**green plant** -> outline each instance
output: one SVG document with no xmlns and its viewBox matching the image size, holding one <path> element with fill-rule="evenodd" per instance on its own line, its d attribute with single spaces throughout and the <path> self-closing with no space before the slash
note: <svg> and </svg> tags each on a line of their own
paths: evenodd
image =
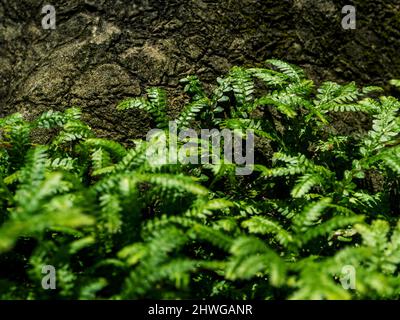
<svg viewBox="0 0 400 320">
<path fill-rule="evenodd" d="M 148 298 L 325 299 L 399 298 L 398 270 L 400 263 L 400 225 L 398 221 L 399 206 L 400 146 L 397 142 L 400 129 L 399 102 L 395 97 L 377 95 L 383 90 L 376 87 L 357 88 L 354 82 L 343 86 L 329 81 L 317 88 L 298 67 L 276 60 L 268 60 L 270 68 L 235 68 L 224 78 L 219 78 L 213 90 L 206 91 L 197 77 L 190 76 L 182 80 L 184 90 L 191 100 L 175 120 L 178 127 L 231 129 L 245 137 L 247 129 L 253 130 L 256 136 L 254 172 L 249 176 L 236 176 L 234 163 L 183 164 L 147 158 L 148 152 L 159 142 L 136 140 L 125 146 L 115 141 L 97 138 L 91 128 L 81 121 L 79 108 L 72 108 L 62 112 L 49 111 L 32 121 L 26 121 L 19 113 L 0 119 L 0 297 L 4 299 L 119 299 Z M 159 129 L 168 130 L 167 97 L 163 89 L 151 88 L 144 97 L 125 100 L 117 107 L 122 113 L 137 108 L 149 111 Z M 356 115 L 361 112 L 371 119 L 371 126 L 360 133 L 342 134 L 333 124 L 332 117 L 344 112 Z M 41 285 L 43 265 L 53 265 L 57 272 L 57 290 L 44 290 Z M 342 268 L 351 265 L 356 271 L 357 290 L 345 290 L 340 283 Z M 34 144 L 32 138 L 38 130 L 48 130 L 49 142 L 45 145 Z"/>
</svg>

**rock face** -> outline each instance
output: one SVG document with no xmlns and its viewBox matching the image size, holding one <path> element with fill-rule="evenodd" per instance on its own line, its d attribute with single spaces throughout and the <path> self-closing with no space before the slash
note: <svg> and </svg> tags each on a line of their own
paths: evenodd
<svg viewBox="0 0 400 320">
<path fill-rule="evenodd" d="M 41 23 L 43 2 L 38 0 L 0 0 L 0 117 L 18 110 L 32 116 L 50 108 L 61 110 L 69 106 L 81 106 L 87 121 L 103 137 L 112 136 L 122 141 L 143 136 L 151 124 L 146 114 L 134 111 L 123 113 L 115 111 L 116 103 L 125 98 L 142 94 L 149 84 L 166 87 L 178 110 L 181 101 L 179 79 L 195 72 L 204 82 L 212 84 L 217 76 L 227 72 L 232 65 L 259 65 L 267 58 L 279 58 L 302 66 L 314 80 L 357 81 L 362 84 L 385 84 L 388 79 L 400 77 L 400 0 L 363 0 L 351 1 L 357 7 L 357 30 L 342 30 L 342 7 L 349 1 L 325 0 L 124 0 L 55 0 L 50 2 L 56 9 L 56 30 L 44 30 Z"/>
</svg>

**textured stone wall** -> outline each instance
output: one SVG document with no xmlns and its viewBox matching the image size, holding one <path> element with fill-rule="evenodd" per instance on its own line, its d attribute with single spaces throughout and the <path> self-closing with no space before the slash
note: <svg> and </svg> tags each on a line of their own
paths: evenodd
<svg viewBox="0 0 400 320">
<path fill-rule="evenodd" d="M 112 136 L 122 141 L 136 137 L 142 137 L 151 124 L 147 114 L 136 111 L 123 114 L 115 110 L 116 103 L 124 98 L 141 94 L 148 85 L 155 85 L 167 88 L 173 104 L 172 113 L 184 102 L 178 80 L 188 74 L 195 73 L 206 82 L 212 84 L 217 76 L 228 71 L 232 65 L 260 65 L 265 59 L 273 57 L 300 64 L 314 80 L 357 81 L 361 84 L 385 84 L 388 79 L 400 77 L 400 0 L 354 1 L 306 0 L 279 1 L 259 0 L 97 0 L 56 0 L 45 2 L 34 0 L 0 0 L 0 117 L 18 110 L 32 116 L 51 108 L 61 110 L 72 105 L 82 107 L 86 119 L 101 136 Z M 357 30 L 343 30 L 341 26 L 341 9 L 346 3 L 357 6 Z M 41 8 L 48 3 L 55 5 L 57 12 L 57 30 L 43 30 L 41 24 Z"/>
</svg>

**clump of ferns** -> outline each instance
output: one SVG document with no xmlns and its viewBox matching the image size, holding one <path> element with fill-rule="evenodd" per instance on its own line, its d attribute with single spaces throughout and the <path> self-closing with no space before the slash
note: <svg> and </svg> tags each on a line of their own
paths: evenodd
<svg viewBox="0 0 400 320">
<path fill-rule="evenodd" d="M 20 278 L 4 276 L 0 279 L 10 290 L 0 291 L 1 297 L 50 298 L 36 284 L 40 282 L 42 264 L 53 264 L 60 280 L 56 296 L 63 298 L 130 298 L 151 297 L 160 298 L 205 297 L 318 299 L 323 298 L 398 298 L 399 232 L 395 209 L 388 200 L 396 202 L 400 162 L 398 138 L 399 126 L 399 102 L 393 97 L 370 97 L 374 87 L 359 89 L 353 84 L 343 85 L 327 82 L 316 89 L 299 68 L 281 61 L 269 60 L 274 69 L 236 67 L 210 92 L 205 91 L 197 77 L 187 77 L 183 82 L 191 101 L 175 119 L 179 128 L 185 127 L 254 130 L 258 140 L 268 145 L 273 157 L 260 155 L 250 176 L 239 178 L 235 175 L 236 164 L 189 165 L 149 160 L 147 152 L 158 142 L 137 140 L 128 148 L 114 141 L 96 138 L 90 128 L 80 120 L 80 111 L 75 107 L 62 112 L 49 111 L 31 122 L 17 114 L 1 119 L 0 182 L 1 215 L 0 224 L 0 265 L 6 265 L 10 255 L 24 271 Z M 145 98 L 128 99 L 119 105 L 120 110 L 139 108 L 149 111 L 160 129 L 168 129 L 167 102 L 165 91 L 152 87 Z M 329 123 L 331 113 L 344 112 L 365 112 L 373 118 L 371 130 L 360 136 L 337 135 Z M 345 291 L 337 281 L 344 265 L 353 265 L 357 271 L 357 292 Z M 54 130 L 58 133 L 45 145 L 34 145 L 30 133 L 37 128 Z M 376 192 L 362 183 L 372 171 L 382 178 L 382 188 Z M 23 294 L 16 288 L 24 288 Z"/>
</svg>

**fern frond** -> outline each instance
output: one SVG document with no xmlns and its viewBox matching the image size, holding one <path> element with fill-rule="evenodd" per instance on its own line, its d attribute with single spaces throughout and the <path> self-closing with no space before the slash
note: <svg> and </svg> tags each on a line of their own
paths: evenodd
<svg viewBox="0 0 400 320">
<path fill-rule="evenodd" d="M 270 59 L 266 61 L 266 62 L 274 66 L 275 67 L 284 74 L 291 80 L 295 82 L 299 82 L 304 78 L 304 74 L 303 70 L 298 67 L 280 60 L 274 59 Z"/>
<path fill-rule="evenodd" d="M 142 144 L 141 144 L 135 148 L 128 150 L 125 156 L 115 165 L 114 170 L 116 172 L 125 172 L 138 169 L 142 166 L 146 164 L 147 160 L 147 156 L 146 153 L 147 147 L 145 143 L 144 143 Z"/>
<path fill-rule="evenodd" d="M 66 199 L 59 198 L 52 201 L 46 206 L 46 210 L 41 214 L 32 216 L 28 218 L 12 220 L 5 222 L 0 228 L 0 252 L 10 251 L 20 236 L 31 236 L 36 237 L 46 230 L 58 227 L 70 227 L 75 228 L 90 225 L 94 223 L 94 219 L 89 216 L 83 214 L 78 210 L 71 207 Z"/>
<path fill-rule="evenodd" d="M 279 224 L 276 222 L 264 217 L 259 216 L 255 216 L 251 218 L 242 222 L 242 227 L 247 228 L 250 233 L 261 234 L 272 234 L 278 241 L 282 245 L 286 247 L 294 242 L 294 237 Z"/>
<path fill-rule="evenodd" d="M 400 147 L 384 152 L 380 154 L 379 158 L 384 164 L 395 172 L 400 175 Z"/>
<path fill-rule="evenodd" d="M 195 225 L 194 225 L 190 232 L 192 238 L 198 239 L 209 242 L 210 243 L 217 247 L 222 249 L 226 251 L 229 251 L 233 242 L 233 239 L 222 232 L 213 228 L 197 224 Z"/>
<path fill-rule="evenodd" d="M 255 77 L 261 80 L 267 84 L 269 86 L 281 86 L 285 84 L 289 78 L 290 77 L 286 75 L 272 70 L 260 68 L 251 68 L 247 70 Z"/>
<path fill-rule="evenodd" d="M 333 108 L 337 107 L 338 104 L 342 104 L 351 103 L 357 100 L 361 95 L 358 89 L 354 83 L 350 83 L 346 85 L 340 85 L 336 83 L 332 82 L 324 82 L 318 90 L 316 104 L 319 108 L 330 111 Z"/>
<path fill-rule="evenodd" d="M 137 181 L 142 182 L 149 182 L 161 188 L 161 190 L 165 191 L 173 189 L 182 192 L 187 192 L 196 195 L 200 196 L 204 196 L 208 194 L 208 190 L 204 187 L 197 183 L 194 178 L 187 176 L 182 175 L 162 174 L 139 174 L 134 176 Z"/>
<path fill-rule="evenodd" d="M 89 139 L 86 139 L 84 143 L 90 147 L 100 148 L 108 152 L 115 157 L 117 161 L 122 159 L 127 153 L 126 149 L 120 144 L 114 141 L 110 141 L 105 139 L 93 138 Z"/>
<path fill-rule="evenodd" d="M 297 183 L 294 187 L 291 192 L 292 197 L 296 198 L 300 198 L 307 194 L 313 187 L 317 185 L 321 185 L 324 181 L 322 177 L 320 175 L 313 173 L 308 173 L 298 178 Z"/>
<path fill-rule="evenodd" d="M 197 101 L 203 99 L 206 95 L 203 87 L 201 82 L 197 76 L 190 75 L 180 80 L 181 83 L 185 84 L 184 91 L 189 94 L 193 96 L 193 100 Z"/>
<path fill-rule="evenodd" d="M 393 79 L 389 81 L 390 84 L 397 87 L 400 87 L 400 80 L 396 79 Z"/>
<path fill-rule="evenodd" d="M 197 114 L 209 105 L 209 101 L 206 97 L 202 99 L 196 100 L 189 104 L 185 106 L 185 107 L 180 114 L 176 121 L 178 129 L 182 128 L 186 128 L 189 127 L 190 123 L 195 119 L 196 115 Z"/>
<path fill-rule="evenodd" d="M 324 211 L 329 205 L 333 199 L 328 198 L 324 198 L 320 200 L 305 207 L 302 212 L 297 215 L 293 218 L 293 229 L 297 232 L 306 232 L 309 228 L 314 226 L 319 220 Z"/>
<path fill-rule="evenodd" d="M 314 227 L 309 229 L 300 237 L 302 245 L 318 237 L 330 234 L 330 233 L 341 228 L 345 228 L 360 223 L 364 220 L 364 216 L 354 216 L 348 217 L 336 216 Z"/>
<path fill-rule="evenodd" d="M 241 237 L 234 241 L 230 250 L 232 257 L 227 266 L 226 277 L 233 280 L 238 279 L 249 279 L 256 276 L 260 277 L 265 274 L 269 274 L 271 284 L 275 286 L 279 286 L 284 282 L 286 270 L 285 265 L 278 255 L 257 238 L 249 237 Z"/>
<path fill-rule="evenodd" d="M 239 111 L 243 111 L 246 112 L 248 107 L 249 102 L 253 99 L 254 88 L 254 84 L 252 78 L 244 68 L 234 67 L 230 73 L 230 77 L 234 94 L 237 101 L 239 105 Z"/>
<path fill-rule="evenodd" d="M 34 123 L 36 127 L 41 128 L 45 128 L 47 129 L 55 127 L 60 127 L 64 125 L 68 119 L 63 113 L 57 111 L 49 110 L 49 111 L 45 112 L 40 116 L 36 119 Z"/>
<path fill-rule="evenodd" d="M 167 98 L 165 90 L 158 88 L 151 88 L 147 90 L 148 100 L 142 98 L 138 98 L 128 99 L 123 101 L 117 105 L 117 109 L 119 110 L 140 109 L 149 112 L 155 120 L 157 124 L 157 126 L 161 128 L 168 127 L 168 118 L 166 113 L 167 105 Z"/>
</svg>

